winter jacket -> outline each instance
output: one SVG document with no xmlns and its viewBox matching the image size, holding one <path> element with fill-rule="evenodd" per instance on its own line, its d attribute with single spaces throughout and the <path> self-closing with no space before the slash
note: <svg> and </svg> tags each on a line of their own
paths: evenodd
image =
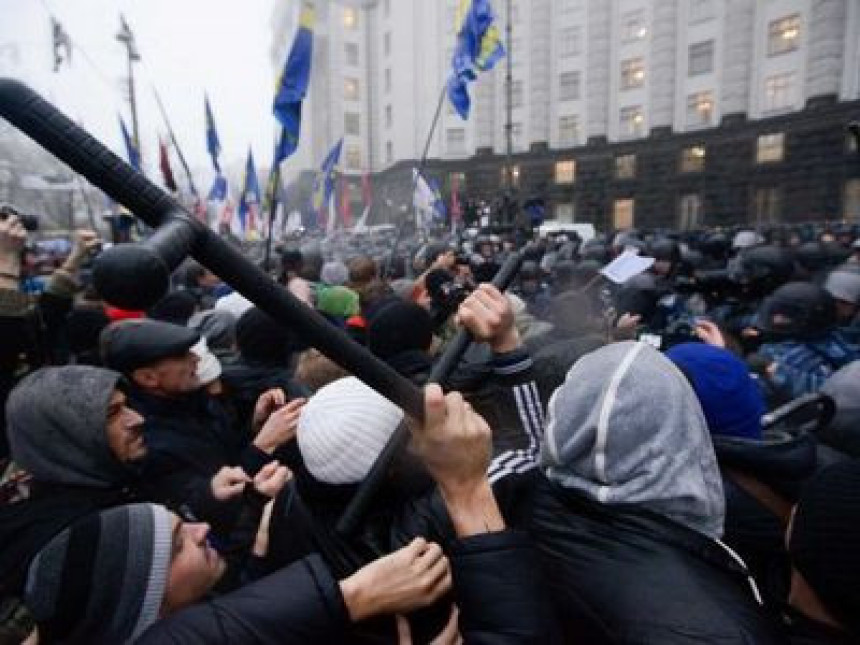
<svg viewBox="0 0 860 645">
<path fill-rule="evenodd" d="M 155 624 L 137 641 L 137 645 L 174 644 L 240 645 L 345 644 L 353 642 L 353 631 L 339 586 L 319 556 L 312 555 L 276 573 L 223 597 L 184 610 Z M 524 535 L 513 531 L 474 536 L 458 541 L 450 552 L 454 591 L 460 611 L 459 626 L 464 643 L 471 645 L 543 644 L 550 642 L 551 621 L 547 621 L 534 549 Z"/>
<path fill-rule="evenodd" d="M 540 462 L 549 481 L 540 481 L 533 502 L 532 532 L 567 641 L 635 643 L 772 643 L 771 627 L 765 619 L 744 563 L 717 540 L 723 532 L 724 500 L 719 471 L 704 415 L 689 382 L 667 358 L 644 343 L 624 342 L 609 345 L 583 357 L 569 370 L 566 381 L 552 396 Z"/>
<path fill-rule="evenodd" d="M 797 437 L 784 433 L 768 433 L 762 441 L 731 437 L 713 436 L 714 445 L 721 472 L 726 502 L 725 532 L 722 540 L 740 555 L 757 581 L 768 604 L 775 607 L 784 600 L 788 582 L 789 562 L 785 547 L 785 531 L 791 508 L 796 501 L 803 481 L 814 473 L 816 464 L 816 446 L 813 438 L 805 433 Z"/>
<path fill-rule="evenodd" d="M 215 499 L 211 492 L 211 479 L 222 466 L 240 466 L 251 478 L 271 459 L 269 455 L 249 443 L 250 436 L 237 430 L 231 425 L 229 417 L 219 403 L 200 390 L 180 398 L 168 398 L 151 395 L 134 386 L 129 392 L 129 404 L 144 417 L 144 433 L 147 449 L 139 484 L 143 498 L 182 510 L 185 515 L 211 523 L 214 532 L 222 535 L 230 532 L 235 525 L 242 506 L 241 497 L 224 502 Z"/>
<path fill-rule="evenodd" d="M 789 400 L 796 398 L 804 394 L 818 391 L 827 378 L 841 368 L 853 361 L 860 359 L 860 349 L 850 343 L 839 331 L 833 330 L 816 339 L 803 342 L 791 340 L 775 343 L 767 343 L 761 346 L 758 352 L 776 364 L 771 380 L 774 386 Z"/>
<path fill-rule="evenodd" d="M 544 575 L 567 643 L 684 644 L 713 643 L 763 644 L 780 642 L 757 600 L 754 584 L 742 562 L 720 543 L 638 505 L 605 505 L 546 480 L 539 485 L 534 501 L 532 534 L 540 554 Z"/>
<path fill-rule="evenodd" d="M 319 552 L 337 576 L 348 575 L 372 560 L 402 547 L 419 535 L 444 546 L 454 539 L 455 533 L 442 500 L 426 471 L 404 452 L 394 465 L 392 476 L 379 492 L 355 536 L 345 537 L 333 530 L 338 519 L 357 489 L 354 485 L 334 486 L 317 482 L 302 468 L 295 471 L 295 484 L 284 489 L 277 499 L 270 526 L 268 568 L 280 567 L 312 552 Z M 493 455 L 488 474 L 508 526 L 525 526 L 531 485 L 530 475 L 535 472 L 542 431 L 543 412 L 532 376 L 532 362 L 526 352 L 516 351 L 494 356 L 495 379 L 482 390 L 493 395 L 485 400 L 470 400 L 477 410 L 489 409 L 491 413 L 487 421 L 494 430 Z M 427 609 L 412 621 L 413 632 L 430 637 L 447 621 L 448 611 L 446 605 Z M 377 625 L 365 642 L 377 642 L 373 636 L 394 632 L 392 624 Z"/>
</svg>

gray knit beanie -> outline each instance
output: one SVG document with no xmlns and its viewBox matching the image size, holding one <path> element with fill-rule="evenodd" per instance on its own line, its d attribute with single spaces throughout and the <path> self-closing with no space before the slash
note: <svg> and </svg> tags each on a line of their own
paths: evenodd
<svg viewBox="0 0 860 645">
<path fill-rule="evenodd" d="M 162 506 L 151 504 L 131 504 L 93 514 L 67 528 L 51 540 L 34 559 L 29 568 L 24 600 L 38 626 L 41 641 L 115 645 L 132 642 L 158 619 L 169 571 L 172 533 L 171 514 Z"/>
</svg>

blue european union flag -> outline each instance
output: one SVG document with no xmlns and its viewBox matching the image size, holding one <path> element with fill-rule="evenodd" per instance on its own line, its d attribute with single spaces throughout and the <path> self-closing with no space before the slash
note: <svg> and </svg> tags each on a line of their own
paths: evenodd
<svg viewBox="0 0 860 645">
<path fill-rule="evenodd" d="M 470 107 L 470 97 L 468 91 L 468 83 L 477 79 L 477 71 L 489 71 L 505 54 L 498 29 L 494 24 L 495 16 L 489 0 L 472 0 L 463 18 L 457 37 L 457 43 L 452 59 L 452 70 L 447 85 L 448 96 L 458 113 L 464 120 L 468 118 Z M 461 5 L 467 0 L 461 0 Z"/>
<path fill-rule="evenodd" d="M 306 95 L 310 79 L 313 45 L 314 10 L 310 3 L 306 2 L 302 6 L 298 29 L 278 84 L 273 106 L 273 113 L 283 127 L 277 153 L 277 163 L 281 162 L 295 151 L 298 145 L 300 131 L 302 102 Z"/>
<path fill-rule="evenodd" d="M 323 215 L 323 209 L 331 197 L 334 187 L 334 169 L 340 157 L 343 141 L 342 137 L 330 151 L 326 157 L 315 179 L 312 197 L 312 207 L 318 218 Z"/>
<path fill-rule="evenodd" d="M 208 96 L 205 96 L 205 112 L 206 134 L 207 149 L 211 157 L 216 172 L 220 174 L 221 170 L 218 159 L 221 149 L 220 143 L 215 124 Z"/>
<path fill-rule="evenodd" d="M 137 141 L 130 135 L 124 122 L 121 116 L 119 120 L 123 138 L 126 147 L 129 164 L 139 172 L 141 171 L 141 159 L 140 152 Z"/>
</svg>

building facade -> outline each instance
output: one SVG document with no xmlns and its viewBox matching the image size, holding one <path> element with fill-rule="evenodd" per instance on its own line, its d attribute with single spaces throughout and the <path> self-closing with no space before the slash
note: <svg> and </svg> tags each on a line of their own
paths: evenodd
<svg viewBox="0 0 860 645">
<path fill-rule="evenodd" d="M 501 30 L 510 18 L 512 179 L 520 199 L 542 197 L 549 217 L 569 221 L 590 221 L 603 228 L 633 226 L 693 226 L 860 217 L 860 157 L 845 129 L 849 121 L 860 118 L 860 3 L 847 0 L 495 0 Z M 312 101 L 329 109 L 311 108 L 308 126 L 314 146 L 306 167 L 317 166 L 328 145 L 345 133 L 345 173 L 369 173 L 394 213 L 379 209 L 379 218 L 396 217 L 398 204 L 409 203 L 410 171 L 422 154 L 448 69 L 455 39 L 456 0 L 373 0 L 360 3 L 320 2 L 317 48 L 314 62 Z M 446 101 L 428 148 L 429 170 L 447 190 L 453 173 L 469 197 L 490 200 L 499 194 L 505 175 L 507 87 L 505 61 L 471 85 L 472 115 L 464 123 Z M 275 41 L 289 42 L 290 19 L 275 20 Z"/>
</svg>

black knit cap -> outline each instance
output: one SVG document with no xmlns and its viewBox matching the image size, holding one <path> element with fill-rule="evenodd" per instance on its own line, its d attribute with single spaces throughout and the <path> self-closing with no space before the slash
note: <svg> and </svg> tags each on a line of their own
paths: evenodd
<svg viewBox="0 0 860 645">
<path fill-rule="evenodd" d="M 236 339 L 239 351 L 244 359 L 269 365 L 287 366 L 293 353 L 303 348 L 299 340 L 293 331 L 257 307 L 247 310 L 236 323 Z"/>
<path fill-rule="evenodd" d="M 422 308 L 416 304 L 397 300 L 386 305 L 376 312 L 369 321 L 367 333 L 367 344 L 372 353 L 381 358 L 385 359 L 406 351 L 414 350 L 427 351 L 432 344 L 433 330 L 433 322 L 429 314 Z"/>
<path fill-rule="evenodd" d="M 789 548 L 792 563 L 831 613 L 852 633 L 860 635 L 860 461 L 851 459 L 831 466 L 823 471 L 806 485 L 801 495 L 793 520 Z"/>
</svg>

